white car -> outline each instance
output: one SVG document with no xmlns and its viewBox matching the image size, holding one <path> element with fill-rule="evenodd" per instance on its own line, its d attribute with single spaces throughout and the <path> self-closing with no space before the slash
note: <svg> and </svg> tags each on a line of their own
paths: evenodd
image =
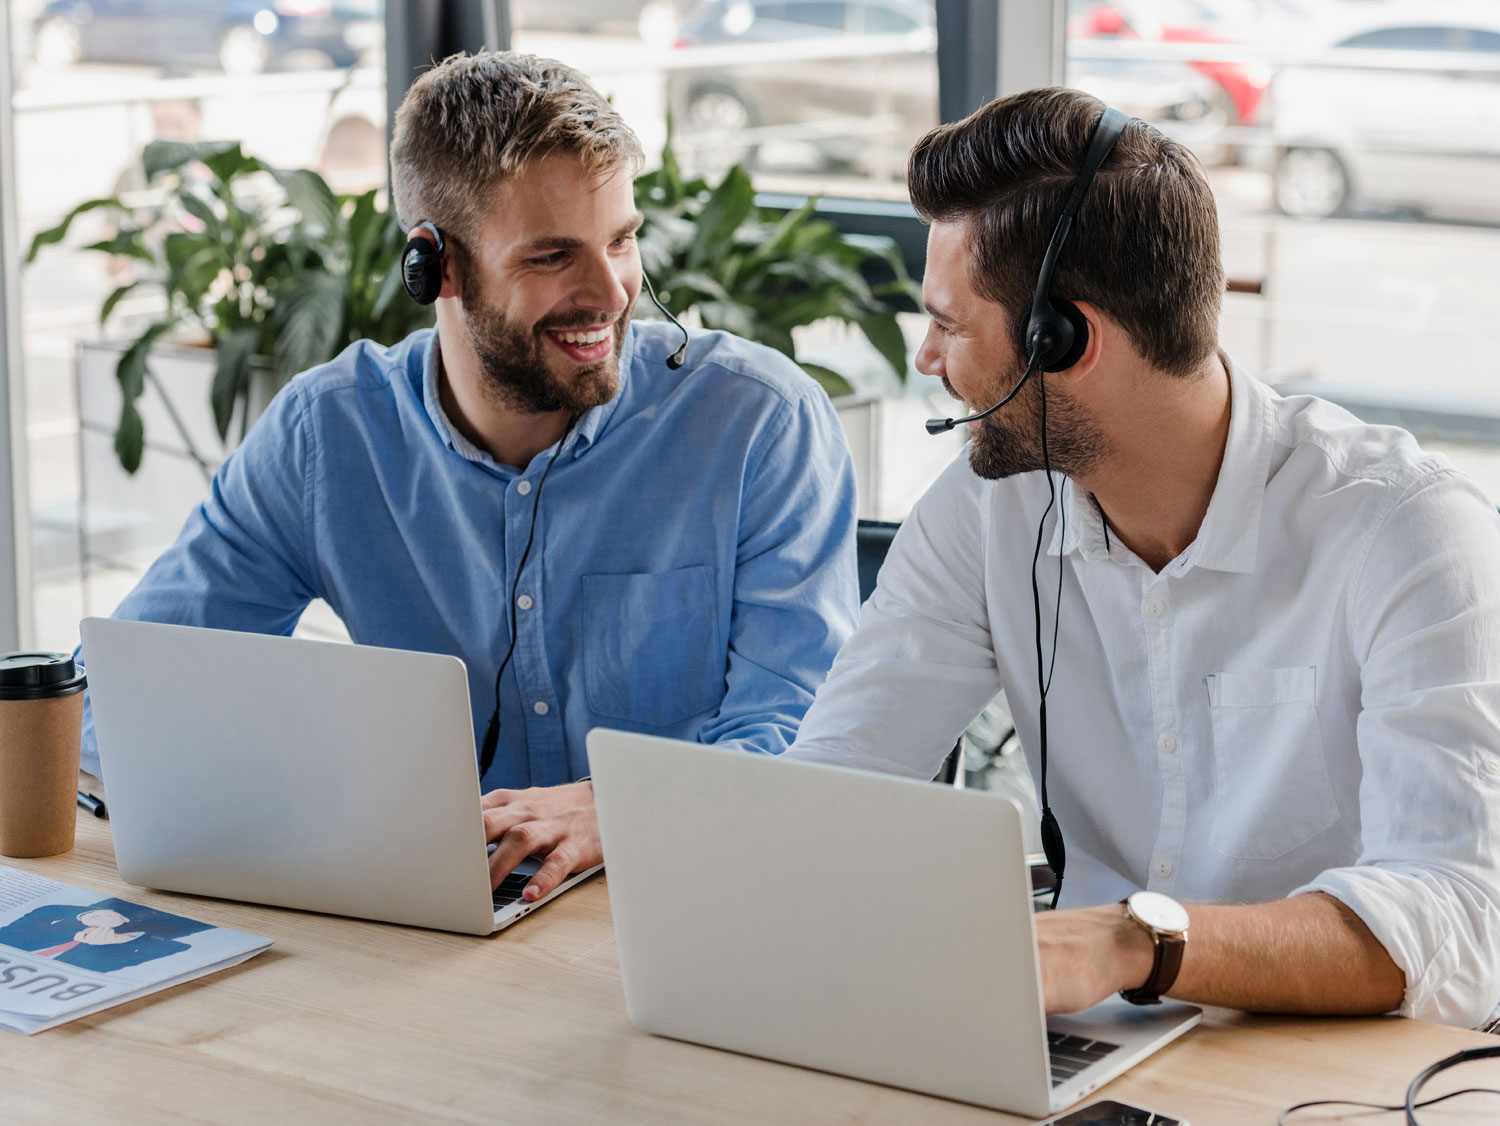
<svg viewBox="0 0 1500 1126">
<path fill-rule="evenodd" d="M 1500 3 L 1426 1 L 1348 6 L 1351 17 L 1322 30 L 1326 51 L 1315 65 L 1285 67 L 1274 77 L 1268 125 L 1272 133 L 1276 206 L 1287 215 L 1312 218 L 1332 216 L 1356 204 L 1392 206 L 1455 217 L 1500 219 Z"/>
</svg>

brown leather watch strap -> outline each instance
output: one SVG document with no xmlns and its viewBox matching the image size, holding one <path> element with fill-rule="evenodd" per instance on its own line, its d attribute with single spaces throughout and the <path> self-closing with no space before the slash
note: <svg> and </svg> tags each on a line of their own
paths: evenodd
<svg viewBox="0 0 1500 1126">
<path fill-rule="evenodd" d="M 1159 1004 L 1162 996 L 1174 985 L 1181 966 L 1186 940 L 1180 935 L 1164 935 L 1153 932 L 1155 952 L 1152 970 L 1147 980 L 1140 987 L 1121 991 L 1122 998 L 1135 1004 Z"/>
</svg>

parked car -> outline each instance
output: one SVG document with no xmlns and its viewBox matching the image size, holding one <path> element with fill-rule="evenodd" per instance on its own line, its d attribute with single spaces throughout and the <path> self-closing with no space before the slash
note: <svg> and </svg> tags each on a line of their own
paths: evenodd
<svg viewBox="0 0 1500 1126">
<path fill-rule="evenodd" d="M 1197 0 L 1070 0 L 1068 27 L 1069 39 L 1111 39 L 1146 42 L 1219 44 L 1244 42 L 1259 37 L 1219 6 Z M 1226 127 L 1254 124 L 1270 82 L 1271 68 L 1260 63 L 1194 60 L 1186 64 L 1214 82 L 1213 111 L 1222 117 Z"/>
<path fill-rule="evenodd" d="M 1287 68 L 1277 76 L 1272 98 L 1274 141 L 1273 183 L 1276 206 L 1287 215 L 1316 218 L 1336 215 L 1358 203 L 1402 207 L 1435 214 L 1500 220 L 1500 4 L 1474 2 L 1457 4 L 1426 0 L 1420 3 L 1364 4 L 1349 18 L 1323 28 L 1327 65 Z"/>
<path fill-rule="evenodd" d="M 937 122 L 936 23 L 932 0 L 709 0 L 685 20 L 675 46 L 685 53 L 702 47 L 706 65 L 669 70 L 668 95 L 676 123 L 679 153 L 699 171 L 712 174 L 734 162 L 757 164 L 768 145 L 798 144 L 823 169 L 849 168 L 876 175 L 901 175 L 909 145 Z M 1090 59 L 1070 80 L 1138 117 L 1158 124 L 1189 144 L 1208 144 L 1224 123 L 1213 115 L 1213 83 L 1182 64 Z"/>
<path fill-rule="evenodd" d="M 384 28 L 379 0 L 54 0 L 43 7 L 33 31 L 33 54 L 40 64 L 58 66 L 93 61 L 172 66 L 217 66 L 230 75 L 256 74 L 278 65 L 296 52 L 318 51 L 338 67 L 352 66 L 363 54 L 383 44 Z"/>
<path fill-rule="evenodd" d="M 517 33 L 554 32 L 599 35 L 635 36 L 652 45 L 665 46 L 672 42 L 686 13 L 693 5 L 693 0 L 510 0 L 510 12 L 513 31 Z"/>
</svg>

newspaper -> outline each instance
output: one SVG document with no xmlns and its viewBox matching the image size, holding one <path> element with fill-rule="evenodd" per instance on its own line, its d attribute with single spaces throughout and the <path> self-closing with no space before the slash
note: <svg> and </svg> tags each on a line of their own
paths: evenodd
<svg viewBox="0 0 1500 1126">
<path fill-rule="evenodd" d="M 210 925 L 0 865 L 0 1027 L 31 1034 L 244 961 L 268 948 L 272 940 Z"/>
</svg>

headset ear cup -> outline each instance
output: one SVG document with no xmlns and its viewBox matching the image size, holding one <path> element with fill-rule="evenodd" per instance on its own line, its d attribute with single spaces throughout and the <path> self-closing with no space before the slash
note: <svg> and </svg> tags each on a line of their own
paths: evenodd
<svg viewBox="0 0 1500 1126">
<path fill-rule="evenodd" d="M 401 258 L 402 279 L 407 292 L 414 301 L 422 305 L 431 305 L 437 298 L 442 288 L 441 253 L 428 238 L 419 236 L 410 239 L 403 250 Z"/>
<path fill-rule="evenodd" d="M 1063 299 L 1052 298 L 1050 304 L 1058 316 L 1058 323 L 1070 326 L 1071 331 L 1064 330 L 1060 335 L 1064 337 L 1071 337 L 1065 349 L 1054 350 L 1055 358 L 1045 358 L 1040 368 L 1045 372 L 1059 372 L 1071 367 L 1081 358 L 1087 346 L 1089 336 L 1088 323 L 1081 311 L 1073 302 Z"/>
</svg>

